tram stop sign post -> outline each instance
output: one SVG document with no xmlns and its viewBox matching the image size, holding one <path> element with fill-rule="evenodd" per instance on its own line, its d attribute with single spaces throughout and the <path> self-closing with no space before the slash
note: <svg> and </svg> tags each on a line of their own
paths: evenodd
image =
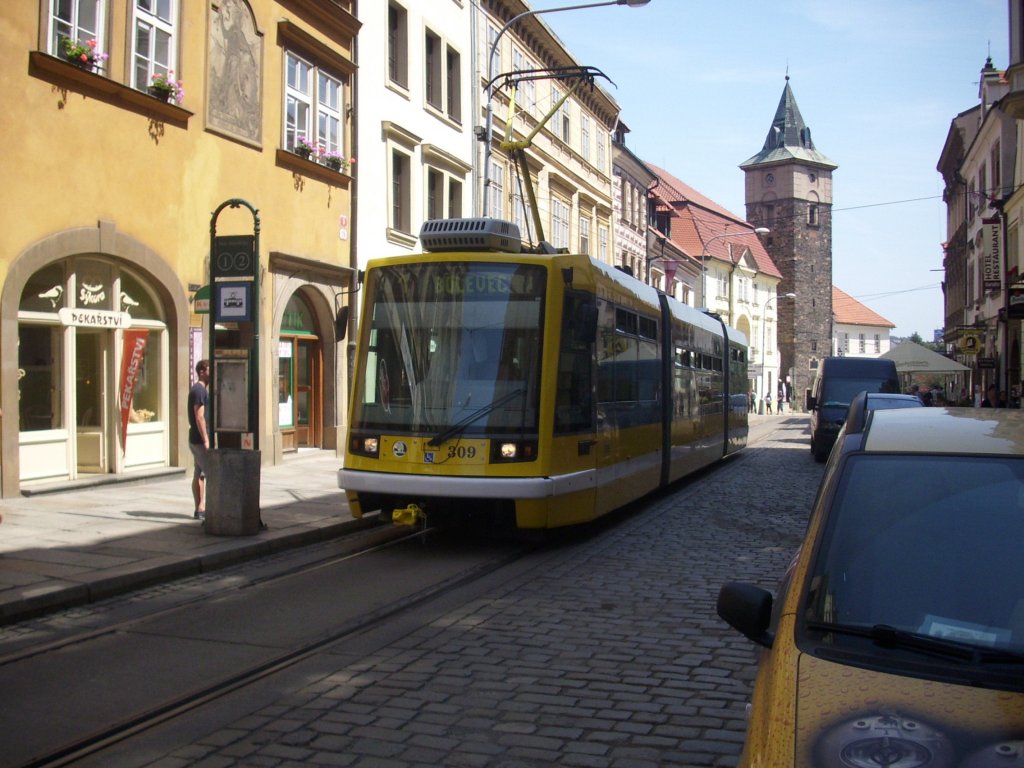
<svg viewBox="0 0 1024 768">
<path fill-rule="evenodd" d="M 211 387 L 210 409 L 213 432 L 206 489 L 207 512 L 203 530 L 214 535 L 253 535 L 261 529 L 259 501 L 261 455 L 259 448 L 259 386 L 261 380 L 259 366 L 259 218 L 256 209 L 244 200 L 234 199 L 221 204 L 211 217 L 210 270 L 209 288 Z M 252 234 L 220 236 L 216 235 L 216 219 L 224 207 L 249 207 L 255 224 Z"/>
</svg>

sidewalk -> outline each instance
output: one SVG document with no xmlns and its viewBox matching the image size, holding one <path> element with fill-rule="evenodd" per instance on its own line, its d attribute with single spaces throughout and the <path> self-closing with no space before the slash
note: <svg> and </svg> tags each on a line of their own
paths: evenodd
<svg viewBox="0 0 1024 768">
<path fill-rule="evenodd" d="M 336 472 L 342 461 L 331 451 L 315 451 L 288 458 L 280 465 L 261 467 L 260 499 L 262 520 L 268 528 L 252 536 L 223 537 L 206 534 L 201 523 L 192 517 L 191 473 L 175 471 L 160 478 L 93 486 L 0 501 L 0 625 L 37 614 L 109 597 L 144 585 L 212 570 L 232 563 L 333 537 L 363 525 L 350 515 L 344 493 L 336 487 Z"/>
</svg>

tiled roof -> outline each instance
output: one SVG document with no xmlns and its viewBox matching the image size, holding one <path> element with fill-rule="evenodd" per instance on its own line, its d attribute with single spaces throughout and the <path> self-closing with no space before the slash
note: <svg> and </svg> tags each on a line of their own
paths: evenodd
<svg viewBox="0 0 1024 768">
<path fill-rule="evenodd" d="M 671 225 L 671 241 L 697 262 L 704 253 L 713 258 L 733 264 L 738 263 L 748 248 L 759 272 L 781 279 L 781 274 L 754 231 L 754 226 L 698 192 L 669 173 L 651 164 L 645 163 L 659 176 L 659 182 L 651 188 L 659 211 L 671 210 L 673 214 Z"/>
<path fill-rule="evenodd" d="M 860 303 L 837 287 L 832 285 L 832 305 L 835 322 L 848 325 L 879 326 L 883 327 L 894 328 L 894 324 L 872 310 Z"/>
</svg>

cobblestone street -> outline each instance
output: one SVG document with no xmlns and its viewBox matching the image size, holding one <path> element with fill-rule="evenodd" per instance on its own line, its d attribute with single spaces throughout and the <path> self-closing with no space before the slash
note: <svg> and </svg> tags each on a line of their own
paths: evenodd
<svg viewBox="0 0 1024 768">
<path fill-rule="evenodd" d="M 733 461 L 651 500 L 602 533 L 535 555 L 536 563 L 503 582 L 473 585 L 475 593 L 460 605 L 439 608 L 407 633 L 365 638 L 369 650 L 350 649 L 318 659 L 318 669 L 290 694 L 152 764 L 250 765 L 456 766 L 735 766 L 744 739 L 744 711 L 755 669 L 755 646 L 725 626 L 714 611 L 718 589 L 726 580 L 748 580 L 773 588 L 799 542 L 822 470 L 808 452 L 804 417 L 765 419 L 761 439 Z"/>
</svg>

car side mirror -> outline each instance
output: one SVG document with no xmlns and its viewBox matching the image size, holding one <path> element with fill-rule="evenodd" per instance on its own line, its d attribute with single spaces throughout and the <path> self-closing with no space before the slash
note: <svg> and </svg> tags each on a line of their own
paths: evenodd
<svg viewBox="0 0 1024 768">
<path fill-rule="evenodd" d="M 774 637 L 768 630 L 770 624 L 773 604 L 772 594 L 768 591 L 751 584 L 736 582 L 731 582 L 721 588 L 717 601 L 717 614 L 732 627 L 754 642 L 768 648 L 772 646 Z"/>
</svg>

